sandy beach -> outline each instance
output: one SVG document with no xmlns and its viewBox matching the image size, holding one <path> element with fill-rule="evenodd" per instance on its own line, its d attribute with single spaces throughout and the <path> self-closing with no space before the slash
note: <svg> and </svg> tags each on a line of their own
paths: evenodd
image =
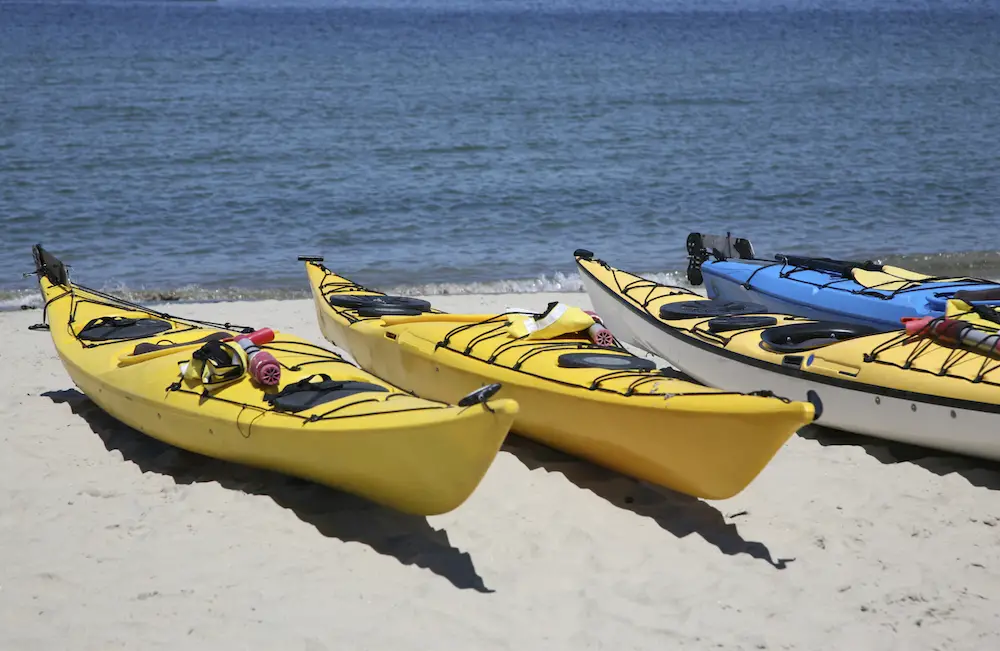
<svg viewBox="0 0 1000 651">
<path fill-rule="evenodd" d="M 0 650 L 50 649 L 301 649 L 307 651 L 342 649 L 831 649 L 994 649 L 1000 647 L 1000 472 L 995 465 L 808 427 L 795 436 L 748 489 L 732 499 L 709 503 L 648 486 L 512 435 L 473 497 L 453 513 L 427 518 L 404 515 L 305 481 L 201 457 L 169 447 L 116 422 L 75 389 L 56 355 L 48 332 L 27 330 L 43 316 L 38 309 L 0 313 L 5 390 L 0 398 L 0 558 Z M 171 305 L 172 313 L 281 329 L 323 344 L 311 300 Z M 555 299 L 590 308 L 586 294 L 430 296 L 436 306 L 449 311 L 486 312 L 512 307 L 540 308 Z"/>
</svg>

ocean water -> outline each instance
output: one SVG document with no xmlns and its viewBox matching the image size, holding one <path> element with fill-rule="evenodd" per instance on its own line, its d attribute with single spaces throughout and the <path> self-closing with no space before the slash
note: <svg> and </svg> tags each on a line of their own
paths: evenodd
<svg viewBox="0 0 1000 651">
<path fill-rule="evenodd" d="M 1000 275 L 1000 2 L 804 1 L 435 0 L 147 2 L 0 2 L 0 306 L 37 302 L 29 247 L 39 241 L 69 264 L 77 282 L 149 300 L 305 296 L 308 290 L 299 254 L 321 254 L 333 269 L 370 286 L 409 294 L 579 289 L 571 252 L 580 246 L 623 268 L 679 281 L 686 263 L 684 240 L 689 231 L 730 232 L 752 239 L 758 251 L 885 259 L 928 272 Z"/>
</svg>

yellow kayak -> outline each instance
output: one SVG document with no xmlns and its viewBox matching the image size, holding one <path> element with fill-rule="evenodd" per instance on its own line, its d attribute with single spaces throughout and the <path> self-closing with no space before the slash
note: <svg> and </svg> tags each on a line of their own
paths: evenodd
<svg viewBox="0 0 1000 651">
<path fill-rule="evenodd" d="M 517 314 L 466 315 L 442 313 L 419 299 L 390 296 L 365 288 L 327 269 L 320 258 L 304 258 L 322 332 L 327 339 L 351 353 L 363 368 L 391 382 L 430 399 L 451 400 L 490 383 L 502 383 L 501 394 L 517 401 L 520 408 L 512 431 L 619 472 L 690 495 L 712 499 L 730 498 L 750 483 L 798 428 L 814 420 L 814 406 L 807 402 L 792 402 L 773 396 L 743 395 L 707 388 L 635 356 L 622 347 L 599 347 L 578 331 L 551 338 L 512 337 L 510 333 Z"/>
<path fill-rule="evenodd" d="M 415 397 L 367 373 L 333 352 L 282 332 L 245 360 L 236 349 L 242 344 L 224 339 L 247 333 L 246 329 L 173 317 L 71 283 L 63 263 L 37 245 L 34 253 L 49 329 L 57 352 L 74 383 L 101 408 L 120 421 L 156 439 L 207 456 L 282 472 L 341 489 L 404 512 L 425 515 L 445 513 L 461 505 L 479 484 L 499 450 L 516 413 L 518 404 L 508 399 L 489 400 L 488 391 L 468 397 L 460 407 Z M 262 385 L 249 373 L 262 350 L 270 354 L 281 370 L 277 386 Z"/>
<path fill-rule="evenodd" d="M 678 368 L 710 386 L 736 391 L 762 387 L 799 400 L 818 395 L 824 408 L 817 422 L 833 428 L 1000 461 L 1000 356 L 987 348 L 1000 340 L 1000 313 L 957 300 L 950 300 L 944 316 L 960 325 L 947 331 L 987 343 L 976 348 L 925 335 L 922 330 L 900 326 L 891 330 L 853 323 L 822 321 L 767 311 L 759 304 L 705 298 L 688 290 L 662 284 L 614 267 L 580 249 L 575 256 L 583 283 L 594 304 L 617 337 L 666 358 Z M 924 316 L 926 323 L 942 327 L 949 322 Z"/>
</svg>

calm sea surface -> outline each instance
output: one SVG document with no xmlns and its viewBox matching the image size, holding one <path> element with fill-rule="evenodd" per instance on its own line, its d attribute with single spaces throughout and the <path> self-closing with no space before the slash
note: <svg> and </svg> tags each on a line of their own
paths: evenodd
<svg viewBox="0 0 1000 651">
<path fill-rule="evenodd" d="M 531 291 L 579 287 L 571 252 L 585 246 L 619 267 L 677 278 L 685 263 L 684 238 L 692 229 L 751 237 L 759 251 L 883 258 L 919 269 L 1000 277 L 1000 2 L 748 2 L 484 1 L 308 2 L 0 2 L 0 306 L 35 301 L 30 246 L 39 241 L 70 264 L 76 281 L 141 297 L 232 298 L 303 295 L 308 291 L 298 253 L 321 253 L 331 267 L 370 286 L 407 292 Z"/>
</svg>

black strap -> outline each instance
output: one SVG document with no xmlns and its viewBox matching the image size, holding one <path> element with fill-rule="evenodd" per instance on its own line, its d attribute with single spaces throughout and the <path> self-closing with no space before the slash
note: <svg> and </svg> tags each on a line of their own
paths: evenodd
<svg viewBox="0 0 1000 651">
<path fill-rule="evenodd" d="M 972 308 L 975 313 L 982 318 L 996 324 L 1000 325 L 1000 313 L 993 309 L 987 306 L 977 305 L 973 305 Z"/>
<path fill-rule="evenodd" d="M 280 392 L 272 394 L 267 394 L 263 397 L 265 401 L 273 404 L 278 399 L 296 393 L 304 391 L 317 391 L 336 390 L 341 388 L 346 384 L 342 381 L 333 381 L 330 376 L 324 373 L 311 375 L 283 388 Z M 319 382 L 312 382 L 312 379 L 318 377 L 324 379 Z"/>
<path fill-rule="evenodd" d="M 310 409 L 322 404 L 330 402 L 359 393 L 387 393 L 388 389 L 383 386 L 366 382 L 356 381 L 339 381 L 333 380 L 326 374 L 312 375 L 286 387 L 279 392 L 271 394 L 265 394 L 264 400 L 273 406 L 276 411 L 298 412 Z M 317 382 L 312 382 L 313 378 L 322 378 Z"/>
<path fill-rule="evenodd" d="M 846 261 L 823 257 L 811 257 L 777 254 L 775 259 L 793 266 L 800 267 L 812 270 L 824 271 L 837 274 L 846 279 L 852 279 L 852 272 L 855 267 L 868 271 L 878 272 L 882 270 L 882 265 L 870 260 L 862 261 Z"/>
<path fill-rule="evenodd" d="M 968 302 L 977 301 L 985 301 L 1000 300 L 1000 288 L 994 288 L 992 289 L 981 290 L 975 291 L 961 290 L 954 293 L 953 298 Z M 938 296 L 947 296 L 947 294 L 935 294 Z"/>
<path fill-rule="evenodd" d="M 233 366 L 233 361 L 231 355 L 219 340 L 213 340 L 207 342 L 192 353 L 192 358 L 204 361 L 212 361 L 218 366 Z"/>
<path fill-rule="evenodd" d="M 559 305 L 559 301 L 554 301 L 548 303 L 545 309 L 542 313 L 535 315 L 535 321 L 540 320 L 546 317 L 551 313 L 553 309 Z"/>
</svg>

